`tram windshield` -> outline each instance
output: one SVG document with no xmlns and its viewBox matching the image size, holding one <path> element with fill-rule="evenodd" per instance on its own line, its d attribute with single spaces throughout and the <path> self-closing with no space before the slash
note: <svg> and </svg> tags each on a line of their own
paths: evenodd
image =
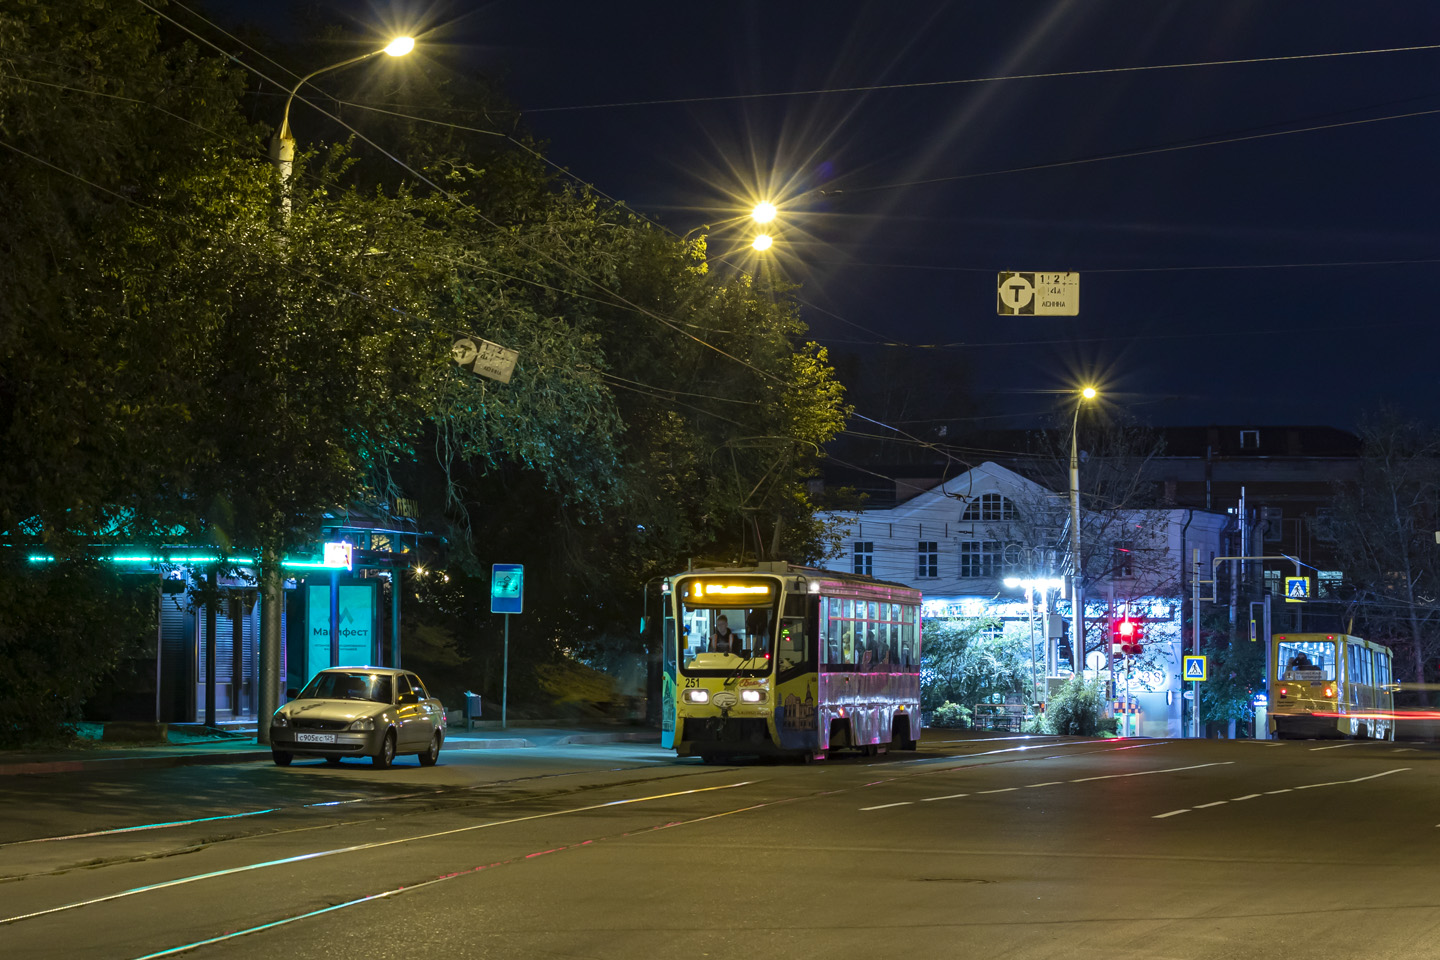
<svg viewBox="0 0 1440 960">
<path fill-rule="evenodd" d="M 680 586 L 683 623 L 680 635 L 680 660 L 683 671 L 710 670 L 767 672 L 774 652 L 779 594 L 778 584 L 770 580 L 711 579 L 684 580 Z"/>
<path fill-rule="evenodd" d="M 1336 644 L 1332 641 L 1281 641 L 1278 646 L 1277 665 L 1280 679 L 1291 681 L 1334 681 L 1336 677 Z"/>
</svg>

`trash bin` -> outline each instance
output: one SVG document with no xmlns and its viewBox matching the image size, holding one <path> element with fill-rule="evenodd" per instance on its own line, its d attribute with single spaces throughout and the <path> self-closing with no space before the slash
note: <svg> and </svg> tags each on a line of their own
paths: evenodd
<svg viewBox="0 0 1440 960">
<path fill-rule="evenodd" d="M 467 730 L 474 730 L 474 723 L 480 719 L 482 708 L 481 695 L 466 690 L 464 695 L 466 702 L 466 712 Z"/>
</svg>

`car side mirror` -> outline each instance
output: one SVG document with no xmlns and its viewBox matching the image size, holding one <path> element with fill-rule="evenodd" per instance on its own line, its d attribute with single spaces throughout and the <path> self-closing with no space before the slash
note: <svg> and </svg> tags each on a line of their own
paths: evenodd
<svg viewBox="0 0 1440 960">
<path fill-rule="evenodd" d="M 298 690 L 295 688 L 288 688 L 286 691 L 286 695 L 287 699 L 293 699 L 297 698 L 298 694 Z"/>
<path fill-rule="evenodd" d="M 419 695 L 413 692 L 406 693 L 401 693 L 398 700 L 399 704 L 416 704 L 420 702 Z"/>
</svg>

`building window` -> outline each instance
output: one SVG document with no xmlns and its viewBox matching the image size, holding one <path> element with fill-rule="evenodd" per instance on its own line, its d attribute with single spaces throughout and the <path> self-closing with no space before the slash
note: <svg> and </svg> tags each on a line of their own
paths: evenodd
<svg viewBox="0 0 1440 960">
<path fill-rule="evenodd" d="M 1344 579 L 1344 572 L 1333 570 L 1319 570 L 1318 575 L 1318 593 L 1319 599 L 1325 599 L 1336 600 L 1341 599 L 1341 590 Z"/>
<path fill-rule="evenodd" d="M 917 548 L 917 578 L 928 579 L 938 577 L 938 541 L 919 541 Z"/>
<path fill-rule="evenodd" d="M 1112 569 L 1111 576 L 1118 578 L 1134 578 L 1134 541 L 1115 541 L 1113 549 Z"/>
<path fill-rule="evenodd" d="M 1004 543 L 998 541 L 962 541 L 959 545 L 960 578 L 990 578 L 998 575 L 1002 564 Z"/>
<path fill-rule="evenodd" d="M 853 573 L 869 576 L 873 576 L 874 543 L 869 541 L 854 543 Z"/>
<path fill-rule="evenodd" d="M 1008 521 L 1016 519 L 1016 511 L 1012 501 L 998 493 L 987 493 L 970 502 L 961 519 L 967 521 Z"/>
<path fill-rule="evenodd" d="M 1240 446 L 1242 450 L 1259 450 L 1259 430 L 1240 430 Z"/>
</svg>

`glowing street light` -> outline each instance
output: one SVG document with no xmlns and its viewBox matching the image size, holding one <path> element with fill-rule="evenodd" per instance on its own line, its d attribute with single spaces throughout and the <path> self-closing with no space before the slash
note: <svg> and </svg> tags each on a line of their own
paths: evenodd
<svg viewBox="0 0 1440 960">
<path fill-rule="evenodd" d="M 767 202 L 761 202 L 756 204 L 752 210 L 751 216 L 754 221 L 763 224 L 772 222 L 777 217 L 777 210 L 773 203 Z"/>
<path fill-rule="evenodd" d="M 773 244 L 773 238 L 767 234 L 758 234 L 752 241 L 751 246 L 758 251 L 765 251 L 770 249 Z"/>
<path fill-rule="evenodd" d="M 393 57 L 398 57 L 403 56 L 411 52 L 415 45 L 414 39 L 410 37 L 398 37 L 393 40 L 384 48 L 384 52 Z"/>
<path fill-rule="evenodd" d="M 281 123 L 272 140 L 270 150 L 270 158 L 277 166 L 282 184 L 287 183 L 291 173 L 296 142 L 290 130 L 288 119 L 292 102 L 301 87 L 316 76 L 358 63 L 383 53 L 393 57 L 401 57 L 411 52 L 415 45 L 414 39 L 409 37 L 398 37 L 382 48 L 316 70 L 302 77 L 290 91 L 284 105 Z M 288 198 L 283 201 L 288 214 Z"/>
<path fill-rule="evenodd" d="M 1094 387 L 1086 386 L 1079 392 L 1073 417 L 1069 469 L 1071 510 L 1072 595 L 1072 636 L 1071 640 L 1072 668 L 1076 676 L 1081 675 L 1084 663 L 1084 652 L 1083 570 L 1081 562 L 1077 438 L 1079 409 L 1085 400 L 1093 400 L 1098 394 Z"/>
</svg>

